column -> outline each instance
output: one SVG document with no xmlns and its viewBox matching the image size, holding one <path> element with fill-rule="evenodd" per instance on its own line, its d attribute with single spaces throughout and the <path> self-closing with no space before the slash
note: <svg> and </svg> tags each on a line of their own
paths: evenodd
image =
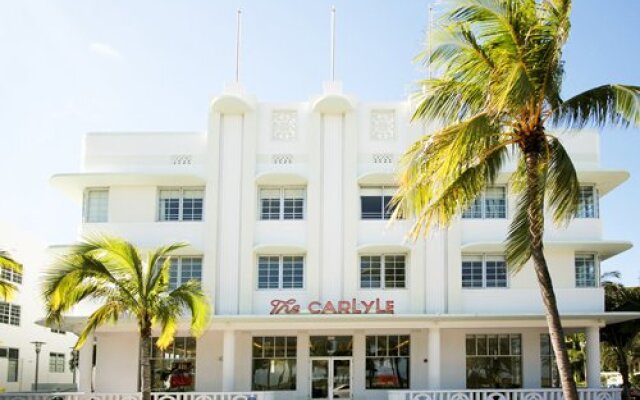
<svg viewBox="0 0 640 400">
<path fill-rule="evenodd" d="M 342 163 L 343 147 L 343 114 L 327 114 L 322 116 L 322 152 L 323 156 L 322 167 L 322 215 L 321 222 L 322 226 L 321 271 L 322 281 L 321 292 L 322 300 L 335 300 L 340 298 L 342 293 L 344 276 L 343 261 L 343 167 Z"/>
<path fill-rule="evenodd" d="M 218 277 L 216 291 L 217 298 L 216 313 L 228 315 L 238 313 L 239 305 L 239 284 L 241 224 L 242 218 L 242 193 L 243 159 L 242 154 L 244 130 L 244 116 L 240 114 L 225 114 L 221 116 L 220 145 L 220 174 L 218 200 L 219 204 L 218 215 L 219 226 L 217 228 L 217 257 Z"/>
<path fill-rule="evenodd" d="M 236 338 L 235 331 L 229 330 L 225 330 L 223 336 L 223 348 L 222 383 L 222 392 L 231 392 L 235 391 L 235 360 Z"/>
<path fill-rule="evenodd" d="M 587 379 L 587 384 L 589 388 L 600 388 L 600 334 L 598 326 L 591 326 L 586 329 L 586 343 Z"/>
<path fill-rule="evenodd" d="M 83 347 L 79 351 L 79 356 L 78 386 L 78 392 L 90 393 L 93 392 L 92 378 L 93 374 L 93 358 L 94 340 L 94 336 L 90 335 L 87 339 Z M 135 361 L 137 364 L 137 357 Z"/>
<path fill-rule="evenodd" d="M 429 328 L 428 339 L 428 388 L 432 390 L 440 389 L 441 383 L 441 331 L 439 327 Z"/>
</svg>

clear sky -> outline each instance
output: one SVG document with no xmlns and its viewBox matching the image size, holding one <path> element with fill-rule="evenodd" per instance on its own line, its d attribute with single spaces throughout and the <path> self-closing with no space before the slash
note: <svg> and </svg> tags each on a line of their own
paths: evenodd
<svg viewBox="0 0 640 400">
<path fill-rule="evenodd" d="M 243 40 L 241 80 L 245 87 L 263 101 L 301 101 L 319 93 L 329 74 L 329 18 L 331 5 L 337 6 L 337 78 L 343 82 L 345 91 L 364 101 L 404 99 L 424 70 L 411 62 L 425 42 L 428 1 L 420 0 L 175 0 L 169 1 L 147 0 L 63 0 L 1 0 L 0 7 L 0 179 L 2 190 L 0 220 L 20 226 L 51 244 L 75 241 L 81 209 L 47 184 L 51 174 L 79 171 L 83 133 L 94 131 L 206 131 L 208 100 L 234 77 L 236 8 L 243 8 Z M 572 21 L 573 29 L 565 52 L 566 68 L 564 97 L 603 83 L 629 83 L 640 85 L 640 0 L 575 0 Z M 604 263 L 604 269 L 622 271 L 625 284 L 637 285 L 640 272 L 640 217 L 635 208 L 640 201 L 640 129 L 621 131 L 605 130 L 602 136 L 602 160 L 604 168 L 629 170 L 632 178 L 600 201 L 606 239 L 633 240 L 637 247 Z"/>
</svg>

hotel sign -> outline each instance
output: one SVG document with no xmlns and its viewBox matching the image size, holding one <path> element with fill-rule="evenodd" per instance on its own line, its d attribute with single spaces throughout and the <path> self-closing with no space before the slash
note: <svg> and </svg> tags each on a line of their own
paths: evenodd
<svg viewBox="0 0 640 400">
<path fill-rule="evenodd" d="M 394 314 L 394 300 L 388 300 L 384 301 L 377 298 L 374 300 L 360 300 L 353 298 L 350 300 L 328 301 L 324 302 L 316 301 L 312 301 L 306 304 L 306 311 L 311 314 Z M 294 298 L 286 300 L 275 299 L 270 302 L 272 308 L 270 312 L 271 315 L 282 314 L 301 314 L 302 307 Z"/>
</svg>

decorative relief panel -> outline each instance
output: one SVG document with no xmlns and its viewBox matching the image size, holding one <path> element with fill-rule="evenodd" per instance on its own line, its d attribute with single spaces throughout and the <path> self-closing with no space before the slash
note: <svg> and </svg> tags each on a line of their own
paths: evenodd
<svg viewBox="0 0 640 400">
<path fill-rule="evenodd" d="M 180 154 L 178 155 L 173 155 L 172 158 L 172 164 L 175 165 L 191 165 L 192 163 L 192 156 L 188 154 Z"/>
<path fill-rule="evenodd" d="M 390 140 L 395 138 L 395 112 L 392 110 L 371 110 L 370 129 L 371 138 L 378 140 Z"/>
<path fill-rule="evenodd" d="M 289 110 L 277 110 L 272 112 L 272 139 L 280 141 L 289 141 L 294 140 L 297 136 L 297 112 Z"/>
<path fill-rule="evenodd" d="M 392 154 L 385 153 L 383 154 L 373 154 L 372 159 L 373 157 L 373 163 L 376 164 L 392 164 L 393 160 L 393 158 Z"/>
<path fill-rule="evenodd" d="M 293 155 L 291 154 L 273 154 L 272 157 L 273 164 L 283 165 L 286 164 L 292 164 L 293 160 Z"/>
</svg>

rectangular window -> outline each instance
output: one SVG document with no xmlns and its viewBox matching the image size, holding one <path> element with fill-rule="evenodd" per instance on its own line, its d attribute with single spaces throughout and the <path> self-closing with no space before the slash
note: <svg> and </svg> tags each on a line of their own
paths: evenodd
<svg viewBox="0 0 640 400">
<path fill-rule="evenodd" d="M 392 187 L 383 187 L 363 187 L 360 189 L 361 209 L 361 219 L 389 219 L 391 216 L 394 210 L 390 205 L 391 199 L 398 188 Z"/>
<path fill-rule="evenodd" d="M 540 346 L 541 368 L 541 388 L 560 388 L 560 379 L 556 365 L 556 361 L 549 334 L 540 334 Z"/>
<path fill-rule="evenodd" d="M 161 350 L 156 346 L 157 338 L 153 338 L 151 345 L 150 355 L 151 371 L 151 390 L 163 392 L 186 392 L 193 391 L 195 387 L 196 369 L 196 339 L 192 337 L 175 337 L 174 341 L 166 350 Z"/>
<path fill-rule="evenodd" d="M 108 204 L 109 192 L 107 188 L 91 188 L 84 191 L 84 213 L 83 211 L 84 218 L 84 222 L 91 223 L 102 223 L 108 221 Z"/>
<path fill-rule="evenodd" d="M 280 336 L 270 337 L 253 337 L 252 344 L 252 390 L 261 391 L 275 391 L 296 390 L 296 380 L 297 338 L 294 336 Z"/>
<path fill-rule="evenodd" d="M 66 331 L 54 328 L 52 328 L 50 329 L 52 333 L 56 333 L 58 334 L 65 335 L 66 333 Z"/>
<path fill-rule="evenodd" d="M 19 349 L 15 348 L 9 348 L 7 354 L 8 363 L 7 382 L 18 382 L 18 376 L 19 354 Z"/>
<path fill-rule="evenodd" d="M 274 255 L 272 256 L 258 256 L 258 269 L 257 273 L 258 277 L 257 289 L 300 289 L 304 287 L 304 256 L 282 255 Z"/>
<path fill-rule="evenodd" d="M 158 217 L 159 221 L 201 221 L 203 218 L 203 210 L 204 188 L 189 188 L 177 187 L 175 188 L 163 188 L 159 190 L 159 198 Z"/>
<path fill-rule="evenodd" d="M 65 366 L 65 353 L 49 353 L 49 372 L 56 373 L 63 373 Z"/>
<path fill-rule="evenodd" d="M 201 282 L 202 278 L 202 257 L 198 256 L 173 256 L 171 259 L 171 266 L 169 276 L 169 289 L 173 290 L 174 289 L 189 281 L 194 281 Z"/>
<path fill-rule="evenodd" d="M 8 324 L 18 326 L 20 325 L 21 307 L 17 305 L 5 302 L 0 302 L 0 324 Z"/>
<path fill-rule="evenodd" d="M 482 192 L 471 204 L 468 209 L 463 212 L 462 218 L 467 219 L 502 219 L 506 218 L 507 205 L 506 194 L 506 188 L 502 186 L 497 186 L 493 187 L 489 187 Z"/>
<path fill-rule="evenodd" d="M 465 345 L 466 349 L 466 389 L 481 389 L 498 388 L 509 389 L 522 387 L 522 340 L 520 334 L 492 334 L 488 335 L 466 335 Z"/>
<path fill-rule="evenodd" d="M 596 258 L 594 254 L 576 254 L 575 259 L 575 271 L 576 287 L 596 287 L 597 283 L 597 273 Z"/>
<path fill-rule="evenodd" d="M 506 262 L 504 256 L 494 255 L 463 255 L 461 268 L 462 280 L 462 288 L 504 288 L 508 287 L 507 270 Z"/>
<path fill-rule="evenodd" d="M 405 255 L 362 255 L 360 258 L 360 288 L 406 288 L 406 259 Z"/>
<path fill-rule="evenodd" d="M 365 389 L 408 389 L 410 386 L 409 375 L 410 359 L 410 337 L 407 335 L 392 335 L 388 336 L 366 336 L 366 352 Z"/>
<path fill-rule="evenodd" d="M 293 187 L 283 187 L 279 188 L 261 188 L 259 191 L 259 212 L 261 220 L 300 220 L 304 219 L 305 201 L 305 189 Z"/>
<path fill-rule="evenodd" d="M 576 214 L 576 218 L 598 218 L 598 198 L 596 189 L 592 186 L 581 186 L 580 189 L 578 206 Z"/>
<path fill-rule="evenodd" d="M 22 273 L 18 272 L 15 271 L 9 268 L 3 267 L 1 268 L 0 269 L 0 279 L 5 280 L 3 281 L 13 282 L 19 284 L 21 284 L 23 279 Z"/>
</svg>

